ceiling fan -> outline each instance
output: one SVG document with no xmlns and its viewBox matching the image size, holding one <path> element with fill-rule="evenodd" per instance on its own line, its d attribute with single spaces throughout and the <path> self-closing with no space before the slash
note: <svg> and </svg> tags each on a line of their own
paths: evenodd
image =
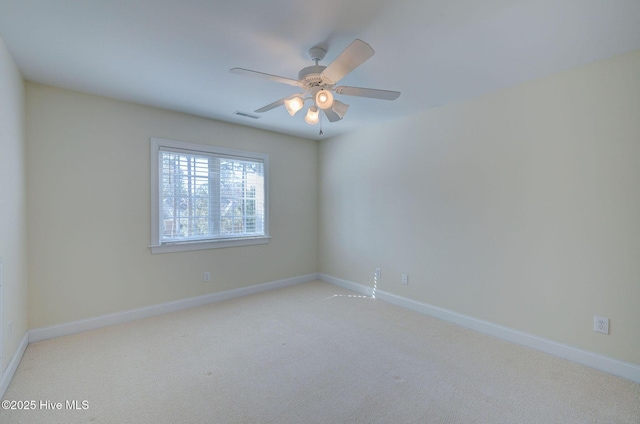
<svg viewBox="0 0 640 424">
<path fill-rule="evenodd" d="M 309 49 L 308 54 L 311 60 L 315 61 L 315 65 L 303 68 L 299 73 L 297 80 L 241 68 L 230 68 L 231 73 L 261 78 L 301 88 L 302 92 L 296 93 L 276 101 L 256 110 L 255 113 L 262 113 L 283 105 L 292 117 L 304 107 L 304 102 L 309 101 L 313 103 L 309 108 L 305 117 L 307 123 L 313 125 L 319 123 L 319 114 L 321 109 L 330 122 L 336 122 L 343 118 L 349 106 L 341 101 L 334 99 L 334 93 L 342 95 L 364 97 L 386 100 L 395 100 L 400 96 L 401 92 L 376 89 L 346 86 L 336 86 L 337 82 L 374 55 L 374 51 L 370 45 L 360 39 L 356 39 L 331 63 L 327 66 L 318 65 L 319 61 L 325 57 L 326 49 L 316 46 Z"/>
</svg>

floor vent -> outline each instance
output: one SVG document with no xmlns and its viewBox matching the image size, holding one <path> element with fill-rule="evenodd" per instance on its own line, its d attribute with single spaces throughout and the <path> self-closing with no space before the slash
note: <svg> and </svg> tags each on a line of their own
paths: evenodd
<svg viewBox="0 0 640 424">
<path fill-rule="evenodd" d="M 246 112 L 236 111 L 235 114 L 236 115 L 249 118 L 255 119 L 259 119 L 260 117 L 260 116 L 247 113 Z"/>
</svg>

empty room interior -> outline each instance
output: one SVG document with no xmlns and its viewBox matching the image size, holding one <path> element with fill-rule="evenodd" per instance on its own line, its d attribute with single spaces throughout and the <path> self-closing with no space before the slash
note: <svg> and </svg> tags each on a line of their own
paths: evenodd
<svg viewBox="0 0 640 424">
<path fill-rule="evenodd" d="M 505 1 L 329 0 L 318 3 L 294 1 L 129 1 L 0 0 L 0 423 L 140 422 L 399 423 L 640 423 L 640 3 L 636 0 Z"/>
</svg>

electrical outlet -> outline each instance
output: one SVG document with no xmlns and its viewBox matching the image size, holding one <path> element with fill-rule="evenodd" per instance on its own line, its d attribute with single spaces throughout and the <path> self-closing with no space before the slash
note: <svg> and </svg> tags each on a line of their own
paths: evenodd
<svg viewBox="0 0 640 424">
<path fill-rule="evenodd" d="M 609 318 L 594 315 L 594 330 L 595 332 L 599 332 L 605 334 L 609 334 Z"/>
<path fill-rule="evenodd" d="M 404 285 L 408 285 L 409 281 L 408 280 L 408 274 L 402 274 L 402 284 Z"/>
<path fill-rule="evenodd" d="M 204 272 L 203 277 L 203 281 L 206 282 L 210 282 L 211 280 L 211 276 L 210 272 Z"/>
</svg>

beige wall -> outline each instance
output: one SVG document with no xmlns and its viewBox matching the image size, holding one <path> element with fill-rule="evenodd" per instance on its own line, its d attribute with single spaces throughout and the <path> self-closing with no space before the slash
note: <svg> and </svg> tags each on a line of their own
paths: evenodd
<svg viewBox="0 0 640 424">
<path fill-rule="evenodd" d="M 17 349 L 27 330 L 27 283 L 26 216 L 25 171 L 25 132 L 24 89 L 22 77 L 3 41 L 0 37 L 0 257 L 3 263 L 4 273 L 4 300 L 1 308 L 3 328 L 2 359 L 0 366 L 0 376 Z M 12 327 L 11 338 L 9 332 L 10 323 Z"/>
<path fill-rule="evenodd" d="M 640 365 L 640 112 L 640 52 L 636 51 L 469 101 L 432 110 L 414 116 L 325 141 L 320 144 L 320 272 L 369 286 L 375 267 L 383 269 L 378 289 Z M 593 314 L 610 317 L 610 336 L 593 332 Z M 410 285 L 401 286 L 401 273 L 409 273 Z"/>
<path fill-rule="evenodd" d="M 309 274 L 317 272 L 317 142 L 220 122 L 27 82 L 27 129 L 29 293 L 29 328 L 37 328 L 225 290 Z M 150 140 L 152 136 L 270 154 L 270 243 L 266 245 L 151 255 L 150 250 Z M 212 283 L 202 283 L 202 273 L 211 271 Z"/>
<path fill-rule="evenodd" d="M 634 52 L 459 104 L 449 106 L 321 142 L 319 152 L 316 142 L 31 83 L 26 85 L 29 288 L 29 328 L 37 328 L 214 292 L 318 272 L 367 285 L 376 266 L 383 269 L 379 289 L 640 365 L 640 281 L 640 220 L 640 141 L 640 52 Z M 271 241 L 270 245 L 157 255 L 150 255 L 149 138 L 153 136 L 269 153 L 271 168 Z M 15 177 L 25 170 L 5 167 L 5 140 L 14 156 L 20 158 L 21 96 L 14 64 L 0 50 L 1 84 L 13 86 L 14 100 L 0 100 L 0 116 L 13 120 L 15 136 L 3 137 L 2 171 Z M 14 338 L 4 349 L 13 352 L 27 325 L 19 319 L 26 307 L 17 284 L 13 314 Z M 23 246 L 24 219 L 14 214 L 2 231 Z M 593 314 L 611 317 L 610 336 L 592 332 Z M 17 281 L 25 279 L 26 256 L 9 260 L 21 271 L 10 271 L 5 252 L 5 275 L 15 272 Z M 18 179 L 2 200 L 25 196 Z M 202 272 L 211 270 L 213 283 L 202 283 Z M 400 285 L 400 273 L 409 273 L 410 285 Z M 0 213 L 10 213 L 3 203 Z"/>
</svg>

